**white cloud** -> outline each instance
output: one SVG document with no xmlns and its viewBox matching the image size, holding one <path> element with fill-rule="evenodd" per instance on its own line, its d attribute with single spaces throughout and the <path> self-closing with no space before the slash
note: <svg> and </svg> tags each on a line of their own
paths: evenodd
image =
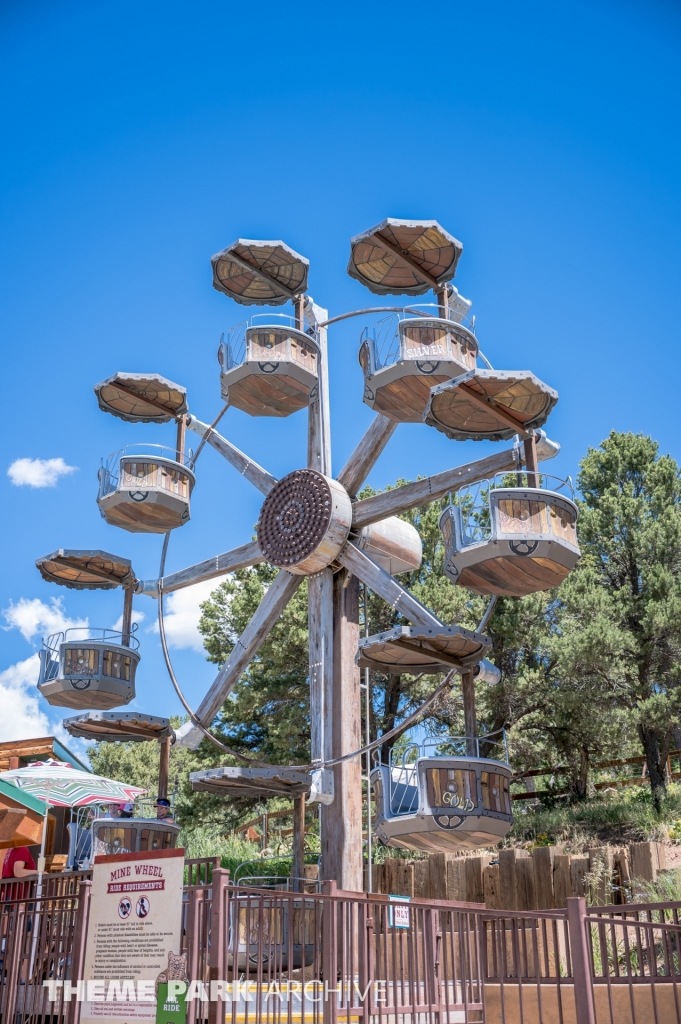
<svg viewBox="0 0 681 1024">
<path fill-rule="evenodd" d="M 39 674 L 39 658 L 37 653 L 25 660 L 17 663 L 0 672 L 0 706 L 3 712 L 0 718 L 0 742 L 24 739 L 53 734 L 47 716 L 40 708 L 38 692 L 36 686 Z"/>
<path fill-rule="evenodd" d="M 142 611 L 132 610 L 132 622 L 133 624 L 142 622 L 145 618 L 145 614 Z M 123 622 L 123 617 L 121 614 L 112 627 L 113 630 L 119 632 L 122 630 Z"/>
<path fill-rule="evenodd" d="M 75 472 L 77 467 L 67 465 L 62 457 L 50 459 L 41 459 L 21 458 L 14 461 L 9 467 L 7 473 L 12 483 L 16 486 L 27 486 L 35 488 L 55 487 L 62 476 Z"/>
<path fill-rule="evenodd" d="M 20 631 L 25 640 L 32 641 L 34 637 L 45 637 L 51 634 L 74 627 L 88 627 L 88 619 L 72 619 L 67 616 L 63 607 L 63 598 L 55 597 L 47 604 L 38 599 L 32 599 L 20 598 L 17 603 L 11 603 L 2 613 L 8 625 L 6 629 L 16 628 Z"/>
<path fill-rule="evenodd" d="M 166 597 L 164 608 L 164 623 L 168 646 L 177 649 L 190 648 L 198 652 L 204 653 L 203 639 L 197 628 L 201 613 L 199 605 L 206 600 L 219 584 L 214 580 L 210 580 L 173 592 Z M 150 630 L 159 633 L 157 621 Z"/>
</svg>

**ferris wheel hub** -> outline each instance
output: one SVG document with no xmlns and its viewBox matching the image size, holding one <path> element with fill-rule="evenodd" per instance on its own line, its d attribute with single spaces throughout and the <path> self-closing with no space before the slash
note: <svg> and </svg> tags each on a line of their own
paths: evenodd
<svg viewBox="0 0 681 1024">
<path fill-rule="evenodd" d="M 285 476 L 270 491 L 262 507 L 257 526 L 257 538 L 262 553 L 271 564 L 299 575 L 313 575 L 326 567 L 337 557 L 347 540 L 352 520 L 352 505 L 346 490 L 336 481 L 312 469 L 299 469 Z"/>
</svg>

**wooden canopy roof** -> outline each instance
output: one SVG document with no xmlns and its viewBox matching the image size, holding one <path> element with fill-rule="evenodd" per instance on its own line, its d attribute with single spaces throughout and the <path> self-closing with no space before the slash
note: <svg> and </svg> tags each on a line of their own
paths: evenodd
<svg viewBox="0 0 681 1024">
<path fill-rule="evenodd" d="M 225 796 L 270 797 L 281 795 L 292 796 L 309 793 L 311 785 L 310 776 L 306 773 L 276 766 L 265 768 L 221 767 L 204 771 L 191 773 L 190 780 L 194 791 L 203 791 Z"/>
<path fill-rule="evenodd" d="M 464 246 L 435 221 L 416 221 L 388 218 L 376 226 L 352 239 L 348 274 L 359 281 L 377 295 L 398 294 L 420 295 L 431 289 L 437 290 L 454 276 Z"/>
<path fill-rule="evenodd" d="M 368 668 L 390 674 L 448 671 L 452 668 L 462 668 L 477 664 L 491 647 L 490 637 L 456 626 L 442 626 L 439 631 L 416 627 L 399 626 L 371 637 L 359 639 L 359 663 L 362 668 Z"/>
<path fill-rule="evenodd" d="M 97 384 L 94 389 L 101 409 L 129 422 L 169 422 L 187 412 L 186 389 L 157 374 L 139 374 L 120 372 Z"/>
<path fill-rule="evenodd" d="M 491 440 L 496 441 L 512 438 L 517 433 L 527 433 L 545 423 L 559 396 L 557 392 L 541 381 L 529 371 L 505 371 L 482 369 L 475 369 L 432 388 L 424 416 L 425 422 L 453 439 Z"/>
<path fill-rule="evenodd" d="M 42 761 L 51 758 L 67 762 L 84 771 L 91 772 L 91 768 L 77 757 L 53 736 L 7 741 L 0 743 L 0 771 L 5 771 L 11 768 L 22 767 L 34 761 Z M 44 812 L 44 804 L 40 801 L 21 790 L 17 790 L 21 795 L 17 798 L 20 802 L 26 800 L 26 806 L 36 807 Z M 11 793 L 18 788 L 11 785 Z"/>
<path fill-rule="evenodd" d="M 125 742 L 136 741 L 162 740 L 170 737 L 174 740 L 175 734 L 169 719 L 135 712 L 108 712 L 90 711 L 84 714 L 65 719 L 63 725 L 72 736 L 89 740 L 112 742 L 121 741 Z"/>
<path fill-rule="evenodd" d="M 134 576 L 130 560 L 99 550 L 78 550 L 60 549 L 51 554 L 37 559 L 36 566 L 45 580 L 74 589 L 86 590 L 103 589 L 113 589 L 119 586 L 127 586 L 132 584 Z"/>
<path fill-rule="evenodd" d="M 307 288 L 309 261 L 280 240 L 266 241 L 239 239 L 231 245 L 211 258 L 213 273 L 213 287 L 243 305 L 280 305 L 303 294 Z"/>
</svg>

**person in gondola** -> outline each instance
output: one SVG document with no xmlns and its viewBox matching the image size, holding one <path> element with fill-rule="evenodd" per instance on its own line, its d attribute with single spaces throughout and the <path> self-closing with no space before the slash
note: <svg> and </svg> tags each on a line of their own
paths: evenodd
<svg viewBox="0 0 681 1024">
<path fill-rule="evenodd" d="M 169 800 L 159 797 L 155 803 L 157 820 L 167 822 L 171 824 L 175 823 L 174 815 L 172 811 L 171 805 Z"/>
</svg>

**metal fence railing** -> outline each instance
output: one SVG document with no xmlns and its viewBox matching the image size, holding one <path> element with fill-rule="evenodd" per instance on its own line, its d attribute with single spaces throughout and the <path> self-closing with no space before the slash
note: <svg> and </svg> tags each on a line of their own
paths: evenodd
<svg viewBox="0 0 681 1024">
<path fill-rule="evenodd" d="M 204 982 L 204 1000 L 195 999 L 188 1006 L 188 1024 L 224 1020 L 228 1024 L 336 1024 L 370 1020 L 410 1024 L 482 1020 L 484 996 L 480 965 L 478 904 L 451 904 L 338 891 L 333 882 L 324 883 L 324 893 L 303 893 L 230 886 L 227 872 L 215 870 L 211 888 L 195 887 L 187 892 L 185 904 L 186 953 L 190 978 Z M 230 998 L 221 1003 L 209 1000 L 211 979 L 228 979 Z"/>
<path fill-rule="evenodd" d="M 78 883 L 74 894 L 56 896 L 44 895 L 39 899 L 7 899 L 7 887 L 3 888 L 0 904 L 0 1019 L 4 1022 L 20 1022 L 24 1024 L 43 1024 L 48 1020 L 56 1024 L 75 1024 L 76 1002 L 65 1002 L 63 985 L 55 986 L 57 1001 L 50 1001 L 50 993 L 44 982 L 72 982 L 81 977 L 85 946 L 87 914 L 91 882 L 86 880 Z"/>
<path fill-rule="evenodd" d="M 333 882 L 323 882 L 323 893 L 235 886 L 213 857 L 188 861 L 183 903 L 183 946 L 191 985 L 186 1024 L 572 1024 L 679 1024 L 681 1020 L 681 903 L 639 904 L 587 908 L 583 898 L 569 898 L 567 908 L 532 911 L 487 910 L 483 904 L 340 891 Z M 82 980 L 91 880 L 51 878 L 39 899 L 33 891 L 10 898 L 10 886 L 4 885 L 0 895 L 0 1020 L 14 1024 L 78 1024 L 80 1002 L 63 1002 L 63 987 L 57 986 L 57 1002 L 50 1002 L 45 982 Z"/>
</svg>

